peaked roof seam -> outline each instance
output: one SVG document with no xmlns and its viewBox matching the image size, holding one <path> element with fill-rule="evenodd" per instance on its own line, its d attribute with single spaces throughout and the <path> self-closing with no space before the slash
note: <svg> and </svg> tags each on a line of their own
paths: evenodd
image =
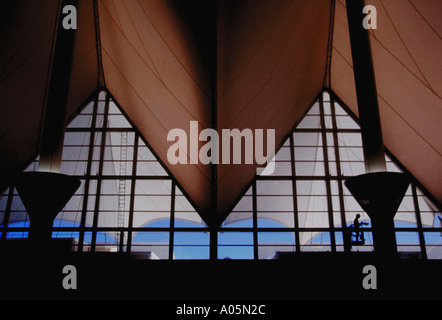
<svg viewBox="0 0 442 320">
<path fill-rule="evenodd" d="M 330 89 L 331 85 L 331 66 L 332 62 L 333 42 L 334 31 L 335 17 L 335 8 L 336 2 L 335 0 L 331 0 L 330 10 L 329 25 L 329 31 L 327 48 L 326 63 L 323 81 L 323 86 L 324 88 L 329 87 Z"/>
<path fill-rule="evenodd" d="M 102 86 L 106 87 L 106 83 L 105 78 L 103 66 L 102 55 L 102 49 L 100 29 L 99 15 L 99 11 L 98 0 L 93 0 L 94 20 L 94 27 L 96 44 L 97 66 L 98 67 L 97 74 L 97 87 L 102 87 Z"/>
<path fill-rule="evenodd" d="M 141 60 L 146 67 L 154 74 L 157 79 L 163 86 L 174 98 L 194 119 L 198 119 L 182 102 L 163 81 L 155 72 L 149 65 L 145 60 L 144 58 L 134 46 L 131 42 L 127 37 L 123 30 L 120 29 L 117 24 L 115 20 L 109 12 L 108 13 L 112 20 L 120 31 L 122 35 L 127 41 L 127 42 L 132 48 L 137 55 Z M 104 46 L 101 48 L 107 53 L 110 58 L 111 54 L 106 50 Z M 113 64 L 116 66 L 115 62 L 113 60 Z M 173 56 L 179 61 L 176 57 L 175 55 Z M 121 70 L 118 71 L 123 74 Z"/>
<path fill-rule="evenodd" d="M 249 60 L 244 65 L 240 72 L 238 72 L 237 76 L 233 78 L 231 82 L 225 89 L 223 93 L 219 97 L 219 98 L 223 98 L 234 84 L 237 80 L 243 73 L 243 72 L 250 64 L 253 61 L 269 38 L 272 33 L 280 23 L 283 18 L 285 15 L 283 12 L 280 17 L 278 19 L 274 24 L 271 30 L 269 30 L 267 34 L 253 54 Z M 275 65 L 276 65 L 283 53 L 282 49 L 279 56 Z M 288 40 L 287 41 L 284 47 L 284 48 L 287 46 Z M 218 44 L 222 43 L 224 41 L 219 41 Z M 297 25 L 299 21 L 298 19 L 297 23 Z M 274 69 L 273 67 L 272 70 Z"/>
<path fill-rule="evenodd" d="M 299 41 L 287 56 L 284 61 L 282 61 L 277 67 L 277 63 L 282 55 L 282 54 L 278 57 L 277 61 L 274 65 L 271 71 L 261 87 L 247 103 L 237 112 L 236 116 L 227 123 L 226 126 L 227 127 L 237 118 L 242 114 L 245 110 L 256 98 L 266 87 L 269 83 L 277 74 L 280 71 L 290 58 L 297 54 L 296 52 L 298 48 L 304 41 L 311 30 L 306 30 Z"/>
<path fill-rule="evenodd" d="M 146 13 L 143 7 L 140 5 L 139 0 L 137 0 L 137 2 L 140 7 L 141 8 L 144 15 L 149 21 L 159 36 L 175 58 L 186 72 L 192 80 L 206 97 L 210 98 L 202 88 L 202 87 L 191 74 L 183 64 L 181 60 L 176 56 L 175 52 L 171 49 L 169 45 L 158 30 L 154 23 L 152 22 L 150 18 Z M 144 43 L 143 46 L 144 48 Z"/>
</svg>

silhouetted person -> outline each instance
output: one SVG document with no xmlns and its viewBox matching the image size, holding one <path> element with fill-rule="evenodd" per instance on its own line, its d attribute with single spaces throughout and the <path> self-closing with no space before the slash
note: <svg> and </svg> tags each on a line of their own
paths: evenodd
<svg viewBox="0 0 442 320">
<path fill-rule="evenodd" d="M 363 222 L 359 222 L 360 214 L 357 214 L 354 220 L 353 225 L 355 233 L 356 241 L 360 240 L 363 241 L 363 234 L 364 233 L 360 232 L 360 226 L 363 225 L 367 225 L 367 223 Z"/>
</svg>

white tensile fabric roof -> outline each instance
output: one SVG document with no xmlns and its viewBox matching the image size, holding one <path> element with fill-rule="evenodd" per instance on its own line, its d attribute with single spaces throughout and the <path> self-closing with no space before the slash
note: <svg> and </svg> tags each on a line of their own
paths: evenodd
<svg viewBox="0 0 442 320">
<path fill-rule="evenodd" d="M 212 186 L 216 184 L 217 215 L 223 217 L 256 173 L 256 165 L 218 165 L 216 181 L 212 181 L 211 166 L 202 164 L 170 165 L 167 160 L 167 134 L 171 129 L 180 128 L 188 132 L 190 120 L 198 121 L 200 130 L 212 127 L 214 119 L 218 131 L 224 128 L 276 129 L 276 146 L 280 144 L 323 87 L 330 87 L 354 113 L 358 114 L 344 0 L 218 1 L 191 1 L 143 0 L 98 0 L 94 12 L 94 1 L 78 0 L 78 26 L 70 86 L 68 116 L 73 115 L 98 87 L 106 87 L 196 205 L 203 216 L 210 216 Z M 442 2 L 434 0 L 366 0 L 377 8 L 377 29 L 370 31 L 378 97 L 385 145 L 437 200 L 442 201 L 441 121 L 442 67 L 440 60 L 442 53 Z M 0 45 L 0 174 L 4 187 L 38 152 L 51 59 L 58 2 L 30 1 L 2 3 Z M 332 53 L 328 64 L 327 53 Z"/>
</svg>

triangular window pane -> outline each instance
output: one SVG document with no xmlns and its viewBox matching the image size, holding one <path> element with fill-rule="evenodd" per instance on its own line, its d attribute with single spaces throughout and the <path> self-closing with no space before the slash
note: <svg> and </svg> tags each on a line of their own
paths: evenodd
<svg viewBox="0 0 442 320">
<path fill-rule="evenodd" d="M 198 214 L 192 205 L 182 192 L 179 187 L 176 187 L 175 192 L 175 199 L 174 218 L 175 216 L 174 226 L 177 228 L 187 227 L 191 227 L 200 228 L 205 226 L 204 222 Z"/>
<path fill-rule="evenodd" d="M 298 128 L 309 129 L 307 128 L 314 129 L 320 129 L 321 127 L 321 119 L 319 111 L 319 103 L 315 103 L 311 108 L 310 110 L 304 117 L 300 122 L 297 127 Z"/>
<path fill-rule="evenodd" d="M 339 104 L 339 103 L 335 102 L 334 104 L 336 120 L 336 127 L 339 129 L 358 129 L 360 128 L 358 124 Z"/>
<path fill-rule="evenodd" d="M 127 119 L 120 111 L 114 102 L 110 102 L 109 104 L 108 119 L 107 117 L 108 128 L 130 128 L 132 127 L 128 120 Z"/>
<path fill-rule="evenodd" d="M 253 227 L 253 205 L 252 190 L 251 186 L 248 190 L 236 205 L 227 218 L 223 224 L 223 226 L 227 226 L 232 228 L 239 227 Z"/>
</svg>

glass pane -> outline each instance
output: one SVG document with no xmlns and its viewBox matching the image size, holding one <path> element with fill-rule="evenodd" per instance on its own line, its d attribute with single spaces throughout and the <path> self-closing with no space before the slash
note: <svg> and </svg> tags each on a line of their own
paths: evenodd
<svg viewBox="0 0 442 320">
<path fill-rule="evenodd" d="M 9 239 L 23 239 L 28 238 L 28 234 L 30 233 L 23 231 L 19 231 L 17 232 L 7 232 L 6 238 Z"/>
<path fill-rule="evenodd" d="M 328 211 L 327 198 L 326 196 L 298 196 L 297 199 L 298 206 L 298 210 L 303 211 L 309 212 L 318 211 Z"/>
<path fill-rule="evenodd" d="M 341 107 L 339 103 L 335 101 L 334 104 L 335 110 L 335 114 L 338 116 L 349 116 L 347 112 Z"/>
<path fill-rule="evenodd" d="M 330 94 L 326 91 L 324 91 L 322 95 L 323 101 L 330 101 Z"/>
<path fill-rule="evenodd" d="M 359 126 L 351 117 L 347 116 L 336 116 L 336 121 L 338 130 L 339 129 L 359 129 Z"/>
<path fill-rule="evenodd" d="M 249 232 L 221 232 L 218 237 L 218 259 L 254 259 L 253 246 L 253 233 Z"/>
<path fill-rule="evenodd" d="M 252 228 L 253 226 L 253 213 L 251 212 L 243 212 L 239 213 L 235 212 L 232 212 L 222 225 L 222 228 Z M 259 221 L 258 219 L 258 223 L 259 225 Z"/>
<path fill-rule="evenodd" d="M 9 188 L 7 188 L 0 196 L 0 211 L 5 211 L 7 206 L 7 202 L 9 193 Z"/>
<path fill-rule="evenodd" d="M 299 227 L 304 228 L 329 227 L 330 226 L 329 221 L 328 212 L 321 211 L 313 212 L 305 212 L 301 211 L 299 212 L 298 213 L 298 219 Z"/>
<path fill-rule="evenodd" d="M 188 246 L 174 246 L 173 257 L 173 259 L 180 260 L 208 260 L 210 257 L 210 246 L 206 245 L 202 245 L 196 246 L 186 245 Z"/>
<path fill-rule="evenodd" d="M 294 135 L 294 145 L 297 146 L 322 146 L 322 140 L 321 133 L 319 132 L 295 132 Z"/>
<path fill-rule="evenodd" d="M 294 212 L 290 211 L 282 212 L 268 212 L 264 211 L 262 212 L 258 212 L 257 216 L 258 218 L 257 224 L 258 228 L 294 228 L 295 224 L 294 223 Z"/>
<path fill-rule="evenodd" d="M 295 160 L 298 161 L 309 161 L 307 160 L 314 161 L 324 161 L 323 152 L 322 148 L 312 147 L 295 147 Z"/>
<path fill-rule="evenodd" d="M 64 148 L 63 146 L 62 160 L 78 161 L 81 160 L 87 161 L 89 154 L 89 147 L 87 146 L 83 147 L 79 146 L 65 146 Z"/>
<path fill-rule="evenodd" d="M 311 108 L 308 112 L 308 115 L 320 115 L 319 104 L 319 102 L 316 102 Z"/>
<path fill-rule="evenodd" d="M 67 128 L 89 128 L 92 126 L 92 122 L 93 116 L 91 115 L 86 115 L 78 114 L 67 126 Z"/>
<path fill-rule="evenodd" d="M 340 146 L 349 146 L 358 147 L 356 146 L 362 147 L 362 141 L 361 134 L 359 133 L 352 133 L 344 132 L 346 133 L 338 132 L 338 142 Z"/>
<path fill-rule="evenodd" d="M 64 174 L 82 176 L 86 174 L 87 170 L 87 161 L 63 161 L 61 164 L 60 168 L 60 172 Z"/>
<path fill-rule="evenodd" d="M 150 180 L 152 179 L 146 180 L 138 179 L 136 180 L 135 189 L 135 194 L 140 195 L 170 195 L 171 193 L 171 181 L 169 180 Z"/>
<path fill-rule="evenodd" d="M 297 127 L 297 129 L 302 129 L 306 128 L 319 129 L 321 128 L 321 124 L 320 117 L 319 115 L 306 115 L 302 121 L 301 121 Z"/>
<path fill-rule="evenodd" d="M 291 176 L 292 173 L 291 168 L 292 167 L 291 162 L 288 161 L 284 162 L 279 161 L 275 161 L 274 164 L 275 164 L 273 173 L 268 173 L 270 172 L 266 171 L 266 175 L 273 176 Z"/>
<path fill-rule="evenodd" d="M 319 180 L 298 180 L 297 182 L 296 180 L 297 194 L 300 195 L 326 195 L 326 186 L 325 181 Z"/>
<path fill-rule="evenodd" d="M 93 114 L 94 102 L 95 101 L 91 101 L 82 109 L 84 110 L 81 110 L 80 114 Z"/>
<path fill-rule="evenodd" d="M 163 259 L 169 259 L 169 232 L 136 232 L 132 238 L 131 251 L 138 254 L 143 253 L 146 258 L 154 260 Z"/>
<path fill-rule="evenodd" d="M 333 121 L 331 116 L 327 115 L 325 117 L 324 115 L 324 120 L 325 128 L 328 129 L 333 129 Z"/>
<path fill-rule="evenodd" d="M 134 211 L 133 215 L 133 219 L 132 226 L 135 228 L 170 228 L 171 224 L 170 219 L 170 212 L 164 211 L 166 212 L 156 211 Z"/>
<path fill-rule="evenodd" d="M 65 131 L 64 142 L 64 146 L 89 146 L 90 140 L 90 133 L 88 132 L 71 132 L 67 131 L 66 133 Z"/>
<path fill-rule="evenodd" d="M 281 147 L 276 154 L 275 160 L 278 161 L 290 161 L 291 159 L 290 151 L 290 147 L 289 146 L 285 147 L 286 146 L 282 147 Z"/>
<path fill-rule="evenodd" d="M 236 205 L 232 211 L 234 212 L 249 211 L 251 212 L 252 210 L 252 203 L 253 199 L 251 195 L 247 195 L 246 193 Z"/>
<path fill-rule="evenodd" d="M 113 114 L 109 114 L 108 119 L 108 128 L 131 128 L 131 124 L 129 123 L 124 115 Z"/>
<path fill-rule="evenodd" d="M 330 240 L 330 232 L 321 232 L 300 232 L 301 250 L 302 251 L 306 252 L 331 251 Z"/>
<path fill-rule="evenodd" d="M 272 259 L 277 258 L 280 252 L 293 252 L 296 250 L 295 243 L 295 238 L 293 232 L 258 232 L 258 259 Z"/>
<path fill-rule="evenodd" d="M 264 181 L 258 181 L 256 182 L 257 190 L 257 195 L 291 195 L 293 194 L 292 189 L 292 182 L 290 181 L 278 181 L 266 180 Z"/>
<path fill-rule="evenodd" d="M 399 253 L 402 253 L 402 257 L 403 256 L 405 252 L 405 256 L 413 256 L 417 257 L 420 256 L 421 251 L 419 237 L 417 232 L 396 232 L 396 235 L 397 249 Z"/>
<path fill-rule="evenodd" d="M 363 162 L 348 162 L 342 161 L 340 162 L 341 166 L 341 171 L 342 175 L 347 176 L 354 176 L 366 173 L 365 168 L 365 163 Z"/>
<path fill-rule="evenodd" d="M 281 211 L 284 212 L 289 211 L 293 211 L 293 197 L 291 196 L 260 196 L 258 197 L 257 198 L 257 211 L 262 211 L 277 212 Z"/>
<path fill-rule="evenodd" d="M 425 232 L 424 235 L 426 246 L 427 254 L 427 258 L 430 259 L 442 259 L 442 239 L 441 232 Z"/>
<path fill-rule="evenodd" d="M 208 233 L 202 232 L 175 232 L 174 237 L 174 259 L 209 259 L 210 255 L 210 238 Z"/>
<path fill-rule="evenodd" d="M 136 195 L 134 202 L 134 211 L 148 211 L 157 212 L 170 211 L 171 203 L 170 195 L 158 195 L 154 196 L 148 195 Z"/>
<path fill-rule="evenodd" d="M 138 161 L 137 166 L 137 175 L 154 176 L 167 176 L 167 173 L 163 168 L 159 162 L 155 161 Z"/>
<path fill-rule="evenodd" d="M 363 162 L 364 160 L 363 150 L 362 147 L 339 147 L 339 153 L 341 162 L 342 161 L 359 161 Z"/>
<path fill-rule="evenodd" d="M 296 175 L 301 176 L 324 176 L 325 174 L 324 162 L 302 162 L 296 161 L 295 163 L 295 167 Z"/>
</svg>

